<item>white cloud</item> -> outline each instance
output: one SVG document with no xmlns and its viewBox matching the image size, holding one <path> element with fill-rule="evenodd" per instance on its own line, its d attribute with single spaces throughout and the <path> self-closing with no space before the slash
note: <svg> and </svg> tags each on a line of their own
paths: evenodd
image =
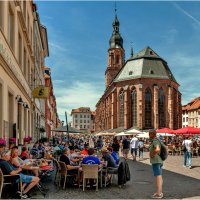
<svg viewBox="0 0 200 200">
<path fill-rule="evenodd" d="M 52 42 L 50 42 L 48 43 L 50 47 L 55 48 L 56 50 L 65 51 L 69 51 L 67 49 L 62 46 Z"/>
<path fill-rule="evenodd" d="M 97 83 L 95 84 L 96 83 L 82 82 L 77 80 L 72 83 L 72 84 L 65 87 L 64 86 L 60 86 L 59 82 L 54 82 L 54 92 L 56 96 L 57 105 L 58 111 L 59 116 L 64 120 L 64 114 L 66 110 L 69 118 L 71 111 L 71 110 L 80 107 L 89 107 L 93 110 L 95 110 L 95 106 L 100 97 L 103 93 L 103 90 L 104 86 Z"/>
</svg>

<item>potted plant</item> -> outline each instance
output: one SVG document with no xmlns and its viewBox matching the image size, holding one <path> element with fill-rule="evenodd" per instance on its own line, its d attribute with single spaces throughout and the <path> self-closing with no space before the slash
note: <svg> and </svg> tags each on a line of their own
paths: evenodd
<svg viewBox="0 0 200 200">
<path fill-rule="evenodd" d="M 29 139 L 30 138 L 26 137 L 22 140 L 24 140 L 24 145 L 28 144 L 29 140 Z"/>
<path fill-rule="evenodd" d="M 2 138 L 0 138 L 0 150 L 4 150 L 4 149 L 6 145 L 6 140 Z"/>
<path fill-rule="evenodd" d="M 16 138 L 12 137 L 13 138 L 9 138 L 9 147 L 10 149 L 14 146 L 16 145 Z"/>
<path fill-rule="evenodd" d="M 28 136 L 28 141 L 29 139 L 28 143 L 30 144 L 32 141 L 32 136 Z"/>
</svg>

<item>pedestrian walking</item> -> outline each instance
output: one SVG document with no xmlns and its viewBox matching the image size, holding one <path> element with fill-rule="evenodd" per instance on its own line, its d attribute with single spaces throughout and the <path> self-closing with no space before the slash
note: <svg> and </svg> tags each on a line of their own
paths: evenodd
<svg viewBox="0 0 200 200">
<path fill-rule="evenodd" d="M 130 142 L 126 136 L 125 137 L 122 142 L 123 148 L 123 155 L 126 160 L 128 157 L 128 155 L 130 147 Z"/>
<path fill-rule="evenodd" d="M 183 148 L 183 153 L 184 167 L 188 166 L 190 170 L 192 167 L 192 155 L 191 150 L 192 152 L 192 146 L 193 144 L 191 139 L 187 136 L 186 135 L 185 140 L 184 139 L 182 144 Z"/>
<path fill-rule="evenodd" d="M 137 154 L 138 148 L 138 138 L 135 137 L 137 136 L 132 136 L 132 138 L 130 142 L 131 148 L 131 154 L 133 158 L 133 161 L 136 161 Z"/>
<path fill-rule="evenodd" d="M 156 191 L 152 196 L 152 198 L 156 199 L 160 199 L 163 198 L 163 193 L 162 188 L 163 184 L 162 171 L 163 161 L 160 156 L 159 153 L 160 155 L 161 144 L 159 140 L 156 136 L 156 131 L 154 130 L 150 130 L 149 133 L 149 137 L 151 141 L 150 148 L 149 146 L 150 156 L 150 162 L 152 165 L 153 173 L 155 177 L 156 183 Z"/>
<path fill-rule="evenodd" d="M 139 159 L 142 158 L 143 159 L 144 145 L 144 140 L 141 138 L 140 138 L 138 143 L 139 155 Z"/>
</svg>

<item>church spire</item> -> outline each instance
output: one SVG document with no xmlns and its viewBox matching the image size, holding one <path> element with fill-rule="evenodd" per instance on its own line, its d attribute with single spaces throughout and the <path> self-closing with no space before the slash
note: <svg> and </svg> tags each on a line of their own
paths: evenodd
<svg viewBox="0 0 200 200">
<path fill-rule="evenodd" d="M 123 39 L 120 34 L 119 31 L 119 29 L 120 23 L 118 19 L 117 14 L 116 1 L 115 3 L 115 17 L 113 23 L 112 22 L 113 30 L 112 35 L 109 42 L 110 44 L 110 48 L 123 48 Z"/>
<path fill-rule="evenodd" d="M 134 54 L 133 51 L 133 43 L 131 41 L 131 54 L 130 52 L 131 58 L 132 58 Z"/>
</svg>

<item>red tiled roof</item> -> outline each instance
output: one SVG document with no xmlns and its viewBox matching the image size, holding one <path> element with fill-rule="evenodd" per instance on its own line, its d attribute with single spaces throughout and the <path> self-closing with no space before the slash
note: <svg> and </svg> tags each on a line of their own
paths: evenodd
<svg viewBox="0 0 200 200">
<path fill-rule="evenodd" d="M 186 105 L 182 106 L 182 110 L 184 111 L 185 110 L 194 110 L 200 108 L 200 97 L 198 97 L 194 99 Z"/>
</svg>

